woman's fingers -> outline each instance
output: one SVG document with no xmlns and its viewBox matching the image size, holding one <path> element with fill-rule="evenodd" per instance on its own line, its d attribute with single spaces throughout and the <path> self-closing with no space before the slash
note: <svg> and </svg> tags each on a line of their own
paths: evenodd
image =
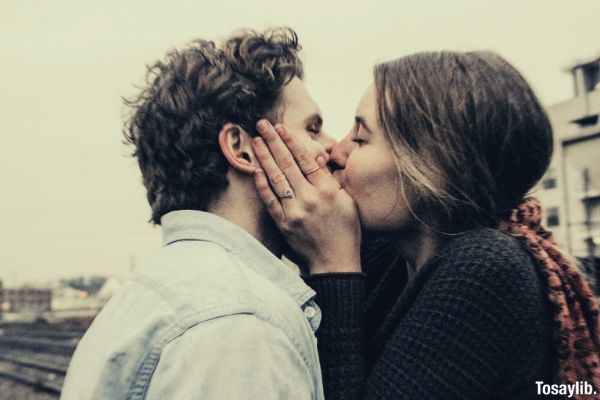
<svg viewBox="0 0 600 400">
<path fill-rule="evenodd" d="M 314 157 L 303 144 L 299 141 L 297 137 L 289 132 L 284 125 L 277 125 L 276 130 L 285 145 L 284 147 L 289 150 L 300 168 L 303 174 L 313 185 L 323 181 L 327 177 L 325 171 L 323 168 L 327 163 L 323 160 L 321 161 L 322 165 L 320 165 Z"/>
<path fill-rule="evenodd" d="M 285 215 L 283 209 L 283 207 L 278 198 L 272 190 L 264 173 L 261 169 L 257 169 L 254 174 L 255 184 L 257 188 L 259 196 L 265 205 L 269 213 L 275 222 L 279 225 L 285 221 Z"/>
<path fill-rule="evenodd" d="M 290 184 L 286 176 L 278 166 L 272 156 L 269 150 L 261 138 L 257 136 L 252 143 L 255 154 L 275 194 L 282 202 L 286 200 L 294 197 L 294 189 Z"/>
<path fill-rule="evenodd" d="M 267 158 L 270 158 L 279 168 L 287 178 L 294 189 L 301 190 L 302 186 L 306 184 L 306 180 L 294 157 L 278 133 L 268 120 L 262 119 L 257 124 L 257 128 L 268 148 L 267 152 L 271 152 L 260 161 L 268 162 Z M 271 180 L 271 170 L 265 169 L 267 175 Z M 259 141 L 255 139 L 254 144 L 256 145 Z M 309 152 L 304 147 L 305 153 Z M 313 161 L 316 167 L 316 162 Z"/>
</svg>

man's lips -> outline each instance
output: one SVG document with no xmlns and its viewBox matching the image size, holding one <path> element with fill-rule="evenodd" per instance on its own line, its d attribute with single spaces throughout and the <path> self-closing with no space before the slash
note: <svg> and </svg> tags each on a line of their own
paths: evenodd
<svg viewBox="0 0 600 400">
<path fill-rule="evenodd" d="M 343 169 L 343 168 L 336 163 L 331 161 L 330 161 L 327 163 L 327 167 L 331 173 L 334 173 L 335 171 Z"/>
</svg>

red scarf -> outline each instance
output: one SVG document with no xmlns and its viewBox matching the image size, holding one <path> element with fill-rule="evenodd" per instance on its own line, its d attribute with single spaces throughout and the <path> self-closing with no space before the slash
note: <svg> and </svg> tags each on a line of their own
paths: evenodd
<svg viewBox="0 0 600 400">
<path fill-rule="evenodd" d="M 546 281 L 549 300 L 554 307 L 553 316 L 554 330 L 557 347 L 558 362 L 555 379 L 557 383 L 566 383 L 573 384 L 577 381 L 588 381 L 600 394 L 600 329 L 599 308 L 588 283 L 578 270 L 558 248 L 551 232 L 541 225 L 541 217 L 542 209 L 539 200 L 533 197 L 528 197 L 512 212 L 509 218 L 500 224 L 500 229 L 509 233 L 524 243 L 534 258 L 538 260 L 541 272 Z M 575 396 L 576 399 L 583 399 L 587 396 Z"/>
</svg>

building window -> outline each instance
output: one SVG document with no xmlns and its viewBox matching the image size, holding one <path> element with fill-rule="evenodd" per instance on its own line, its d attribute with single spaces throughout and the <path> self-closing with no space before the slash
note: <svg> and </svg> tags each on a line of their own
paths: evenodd
<svg viewBox="0 0 600 400">
<path fill-rule="evenodd" d="M 559 219 L 559 208 L 557 207 L 549 207 L 546 212 L 547 214 L 546 218 L 547 226 L 549 227 L 558 226 L 560 222 Z"/>
<path fill-rule="evenodd" d="M 544 189 L 552 189 L 556 187 L 556 178 L 552 177 L 548 177 L 543 180 L 543 185 Z"/>
<path fill-rule="evenodd" d="M 584 83 L 586 92 L 594 90 L 596 85 L 600 82 L 600 62 L 597 61 L 588 65 L 584 69 Z"/>
<path fill-rule="evenodd" d="M 557 184 L 556 179 L 553 168 L 549 168 L 542 181 L 542 185 L 545 190 L 556 188 Z"/>
</svg>

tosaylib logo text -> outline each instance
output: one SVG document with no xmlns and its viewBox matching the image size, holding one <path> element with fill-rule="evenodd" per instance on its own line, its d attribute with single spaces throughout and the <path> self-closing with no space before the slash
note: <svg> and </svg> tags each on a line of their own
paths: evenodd
<svg viewBox="0 0 600 400">
<path fill-rule="evenodd" d="M 583 381 L 577 381 L 573 384 L 546 384 L 542 381 L 536 381 L 537 391 L 537 395 L 567 395 L 568 398 L 571 398 L 576 395 L 591 395 L 597 393 L 593 386 L 589 382 Z"/>
</svg>

